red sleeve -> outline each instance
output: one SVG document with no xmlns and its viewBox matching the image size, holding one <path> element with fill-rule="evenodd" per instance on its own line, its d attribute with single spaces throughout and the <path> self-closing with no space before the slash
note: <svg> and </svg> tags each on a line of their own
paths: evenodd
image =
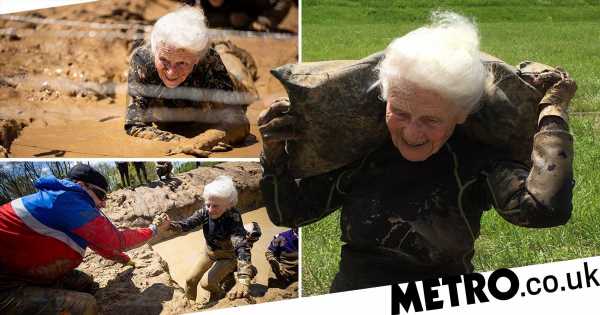
<svg viewBox="0 0 600 315">
<path fill-rule="evenodd" d="M 125 251 L 140 246 L 153 237 L 153 231 L 149 228 L 125 229 L 119 230 L 106 218 L 102 216 L 98 217 L 84 225 L 72 231 L 87 241 L 89 247 L 97 253 L 105 258 L 123 263 L 127 263 L 130 259 L 124 252 Z"/>
</svg>

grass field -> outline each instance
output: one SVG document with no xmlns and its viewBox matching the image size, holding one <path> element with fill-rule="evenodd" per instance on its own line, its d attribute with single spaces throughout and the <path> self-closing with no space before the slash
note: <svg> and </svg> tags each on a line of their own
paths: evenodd
<svg viewBox="0 0 600 315">
<path fill-rule="evenodd" d="M 571 117 L 571 126 L 575 139 L 575 175 L 577 183 L 574 192 L 574 212 L 571 221 L 564 227 L 540 230 L 520 228 L 509 224 L 493 211 L 488 211 L 483 217 L 481 235 L 476 245 L 475 267 L 477 271 L 482 271 L 561 260 L 600 255 L 600 135 L 600 117 L 589 112 L 600 112 L 600 1 L 527 1 L 508 0 L 504 1 L 394 1 L 302 0 L 302 61 L 338 59 L 357 59 L 384 49 L 392 39 L 426 23 L 430 12 L 435 9 L 449 9 L 475 18 L 481 32 L 482 49 L 512 64 L 525 60 L 533 60 L 564 67 L 578 82 L 579 90 L 572 104 L 572 110 L 578 112 Z M 318 222 L 302 229 L 303 296 L 327 293 L 332 279 L 338 268 L 340 246 L 339 211 Z"/>
</svg>

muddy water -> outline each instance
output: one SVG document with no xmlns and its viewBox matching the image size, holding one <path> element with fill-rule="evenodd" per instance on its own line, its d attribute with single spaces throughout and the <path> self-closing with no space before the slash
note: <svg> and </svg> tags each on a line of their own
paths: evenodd
<svg viewBox="0 0 600 315">
<path fill-rule="evenodd" d="M 174 281 L 176 281 L 180 287 L 185 288 L 185 280 L 190 270 L 205 250 L 205 244 L 202 229 L 152 246 L 153 248 L 168 264 L 170 273 Z M 252 249 L 252 262 L 258 271 L 255 281 L 258 284 L 267 286 L 268 279 L 270 271 L 270 267 L 265 258 L 265 251 L 271 241 L 276 234 L 285 231 L 286 229 L 274 225 L 269 219 L 265 208 L 261 208 L 241 215 L 245 224 L 253 221 L 259 224 L 263 233 L 261 238 L 254 245 Z"/>
<path fill-rule="evenodd" d="M 80 82 L 121 85 L 126 83 L 130 41 L 122 39 L 112 40 L 93 38 L 62 38 L 35 34 L 13 38 L 0 35 L 0 118 L 33 121 L 22 132 L 10 148 L 13 157 L 29 157 L 33 156 L 50 157 L 164 157 L 166 152 L 176 145 L 157 141 L 142 140 L 126 135 L 123 124 L 126 106 L 124 89 L 117 90 L 116 95 L 104 98 L 93 95 L 74 95 L 59 89 L 45 88 L 40 84 L 24 84 L 40 76 L 51 82 L 64 79 Z M 247 114 L 251 123 L 251 137 L 242 145 L 229 152 L 216 153 L 210 157 L 257 157 L 261 147 L 256 125 L 258 114 L 276 97 L 285 95 L 284 89 L 274 77 L 269 74 L 270 69 L 288 63 L 294 63 L 297 58 L 297 38 L 280 39 L 232 37 L 228 39 L 250 52 L 257 62 L 259 79 L 256 83 L 261 99 L 250 105 Z M 181 2 L 165 0 L 107 0 L 103 2 L 36 11 L 44 17 L 69 20 L 108 23 L 134 23 L 152 24 L 156 19 L 179 6 Z M 1 20 L 0 27 L 14 27 L 20 30 L 52 31 L 65 29 L 54 25 L 39 25 Z M 283 30 L 297 32 L 297 9 L 293 8 L 282 24 Z M 18 80 L 23 83 L 15 83 L 10 80 Z"/>
</svg>

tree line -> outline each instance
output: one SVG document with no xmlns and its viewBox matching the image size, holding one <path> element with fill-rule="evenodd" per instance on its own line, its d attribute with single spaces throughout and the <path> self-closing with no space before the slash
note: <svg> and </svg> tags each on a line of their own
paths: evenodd
<svg viewBox="0 0 600 315">
<path fill-rule="evenodd" d="M 82 162 L 66 161 L 55 161 L 53 162 L 0 162 L 0 205 L 23 196 L 36 192 L 35 181 L 41 177 L 46 176 L 53 176 L 61 179 L 66 178 L 69 170 L 77 163 L 84 163 L 90 165 L 96 169 L 106 177 L 109 184 L 109 191 L 124 188 L 118 171 L 114 162 L 98 162 L 94 163 L 87 161 Z M 174 173 L 181 173 L 195 168 L 199 165 L 194 162 L 186 162 L 180 163 L 174 162 Z M 144 162 L 149 182 L 157 179 L 155 162 Z M 131 186 L 137 186 L 141 185 L 137 177 L 134 169 L 130 162 L 129 171 L 131 175 Z"/>
</svg>

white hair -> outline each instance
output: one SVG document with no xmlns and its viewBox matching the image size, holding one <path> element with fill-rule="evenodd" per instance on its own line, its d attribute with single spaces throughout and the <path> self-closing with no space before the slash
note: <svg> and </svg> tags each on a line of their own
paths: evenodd
<svg viewBox="0 0 600 315">
<path fill-rule="evenodd" d="M 195 7 L 185 6 L 165 15 L 158 19 L 154 25 L 150 37 L 150 41 L 152 50 L 155 54 L 160 45 L 169 45 L 174 47 L 188 50 L 194 53 L 201 55 L 205 52 L 209 45 L 209 32 L 206 23 L 206 19 L 202 10 Z"/>
<path fill-rule="evenodd" d="M 236 205 L 238 201 L 238 193 L 236 189 L 235 185 L 231 177 L 222 175 L 217 177 L 216 179 L 204 186 L 203 196 L 204 200 L 214 197 L 227 200 L 230 202 L 230 206 L 232 207 Z"/>
<path fill-rule="evenodd" d="M 401 88 L 402 82 L 410 82 L 424 89 L 435 91 L 455 105 L 472 112 L 483 94 L 488 80 L 488 74 L 481 61 L 479 46 L 479 36 L 477 28 L 472 21 L 461 15 L 451 12 L 441 12 L 437 11 L 432 13 L 431 24 L 412 31 L 401 37 L 395 39 L 385 50 L 385 56 L 378 69 L 382 96 L 385 100 L 395 88 Z"/>
</svg>

